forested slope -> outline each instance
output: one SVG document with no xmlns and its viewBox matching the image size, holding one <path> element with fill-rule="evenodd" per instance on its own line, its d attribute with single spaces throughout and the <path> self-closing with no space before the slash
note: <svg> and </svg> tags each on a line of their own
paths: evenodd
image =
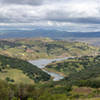
<svg viewBox="0 0 100 100">
<path fill-rule="evenodd" d="M 67 83 L 72 83 L 81 81 L 84 82 L 97 81 L 93 83 L 100 82 L 100 57 L 99 55 L 97 56 L 92 57 L 94 56 L 86 56 L 80 57 L 70 58 L 70 59 L 58 62 L 54 62 L 46 66 L 46 69 L 50 71 L 50 70 L 61 73 L 62 74 L 66 77 L 65 80 Z"/>
<path fill-rule="evenodd" d="M 15 100 L 19 98 L 19 100 L 99 100 L 100 98 L 100 60 L 100 56 L 94 56 L 96 57 L 90 56 L 85 56 L 83 57 L 78 57 L 59 62 L 53 62 L 53 64 L 50 64 L 49 67 L 51 66 L 51 69 L 56 65 L 54 69 L 53 70 L 57 71 L 61 70 L 61 73 L 64 73 L 66 77 L 63 79 L 59 81 L 55 82 L 50 81 L 42 84 L 25 85 L 23 84 L 10 84 L 9 81 L 5 82 L 6 81 L 0 81 L 0 98 L 5 100 L 9 100 L 10 97 L 12 99 L 10 100 Z M 37 72 L 32 71 L 31 72 L 35 73 L 39 72 L 38 74 L 43 73 L 40 78 L 35 78 L 37 82 L 37 79 L 41 79 L 40 81 L 48 80 L 49 79 L 49 75 L 48 77 L 44 75 L 48 75 L 40 71 L 40 69 L 36 69 L 35 66 L 32 65 L 32 66 L 25 61 L 11 58 L 10 57 L 0 56 L 0 63 L 1 71 L 0 73 L 5 73 L 5 69 L 10 69 L 8 70 L 17 69 L 23 70 L 24 73 L 29 73 L 26 71 L 20 66 L 23 65 L 25 69 L 25 65 L 29 65 L 31 67 L 26 67 L 26 69 L 32 67 L 34 67 L 36 70 Z M 44 80 L 42 79 L 41 78 L 45 78 Z M 60 67 L 58 66 L 59 64 L 60 66 Z M 28 75 L 33 75 L 31 74 L 30 74 Z M 18 63 L 21 62 L 20 64 Z M 15 64 L 15 68 L 14 66 Z M 30 69 L 32 70 L 34 69 Z M 31 79 L 33 79 L 34 77 Z M 10 81 L 12 81 L 11 79 Z M 67 68 L 69 69 L 66 69 Z"/>
<path fill-rule="evenodd" d="M 50 79 L 50 76 L 46 73 L 42 71 L 42 70 L 38 68 L 34 65 L 33 65 L 26 61 L 15 58 L 8 57 L 6 56 L 0 55 L 0 71 L 1 75 L 4 73 L 8 73 L 6 71 L 7 69 L 7 71 L 10 70 L 14 69 L 21 70 L 23 74 L 24 74 L 34 81 L 34 82 L 47 81 Z M 15 73 L 16 77 L 18 77 L 16 73 L 17 72 L 13 73 L 14 75 Z"/>
</svg>

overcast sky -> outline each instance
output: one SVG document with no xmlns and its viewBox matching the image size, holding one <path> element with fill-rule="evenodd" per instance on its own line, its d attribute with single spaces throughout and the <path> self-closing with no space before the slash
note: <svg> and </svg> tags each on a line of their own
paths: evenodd
<svg viewBox="0 0 100 100">
<path fill-rule="evenodd" d="M 40 26 L 57 27 L 63 27 L 67 29 L 65 30 L 72 31 L 100 31 L 100 0 L 0 0 L 0 26 L 10 25 L 27 25 Z"/>
</svg>

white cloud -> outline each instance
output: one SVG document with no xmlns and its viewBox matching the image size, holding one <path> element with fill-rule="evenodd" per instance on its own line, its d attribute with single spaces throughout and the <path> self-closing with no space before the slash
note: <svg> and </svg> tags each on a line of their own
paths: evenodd
<svg viewBox="0 0 100 100">
<path fill-rule="evenodd" d="M 83 27 L 84 25 L 87 26 L 95 26 L 96 23 L 97 25 L 95 28 L 96 31 L 98 28 L 98 24 L 100 24 L 100 9 L 99 4 L 100 4 L 99 0 L 38 0 L 23 0 L 26 2 L 22 2 L 21 0 L 14 1 L 16 0 L 0 0 L 0 25 L 5 24 L 10 25 L 14 24 L 18 24 L 20 23 L 24 25 L 25 25 L 26 22 L 27 26 L 29 24 L 41 26 L 54 26 L 69 27 L 69 23 L 70 25 L 70 27 L 76 27 L 72 25 L 76 25 L 78 27 Z M 94 31 L 94 28 L 91 28 L 91 30 L 93 29 Z M 86 28 L 89 29 L 88 27 Z"/>
</svg>

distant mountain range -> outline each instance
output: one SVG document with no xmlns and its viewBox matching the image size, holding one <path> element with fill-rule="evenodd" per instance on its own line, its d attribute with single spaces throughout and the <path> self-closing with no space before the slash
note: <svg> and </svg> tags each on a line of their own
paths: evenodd
<svg viewBox="0 0 100 100">
<path fill-rule="evenodd" d="M 0 33 L 0 38 L 23 38 L 38 37 L 49 37 L 54 39 L 65 38 L 73 37 L 74 38 L 93 38 L 100 37 L 100 32 L 69 32 L 60 30 L 52 29 L 54 30 L 42 29 L 35 29 L 33 30 L 1 30 Z"/>
</svg>

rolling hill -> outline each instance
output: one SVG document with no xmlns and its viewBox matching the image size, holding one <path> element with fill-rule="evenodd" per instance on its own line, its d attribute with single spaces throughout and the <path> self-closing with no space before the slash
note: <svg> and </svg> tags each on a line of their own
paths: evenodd
<svg viewBox="0 0 100 100">
<path fill-rule="evenodd" d="M 77 56 L 90 55 L 94 55 L 98 54 L 99 50 L 99 48 L 95 47 L 92 46 L 87 44 L 88 43 L 77 42 L 73 42 L 58 40 L 53 40 L 49 38 L 28 38 L 30 39 L 25 38 L 23 39 L 1 39 L 0 42 L 0 54 L 16 58 L 18 58 L 26 60 L 30 60 L 42 58 L 51 58 L 62 57 Z"/>
<path fill-rule="evenodd" d="M 92 81 L 96 82 L 94 81 L 100 82 L 100 57 L 99 55 L 97 56 L 92 57 L 94 56 L 88 56 L 78 57 L 72 58 L 62 61 L 58 62 L 54 62 L 46 66 L 46 69 L 50 71 L 51 70 L 62 74 L 66 77 L 65 80 L 66 82 L 71 84 L 77 82 L 79 82 L 83 80 L 83 85 L 85 80 L 85 82 L 90 81 L 88 82 Z M 90 85 L 92 84 L 87 84 Z"/>
<path fill-rule="evenodd" d="M 26 61 L 15 58 L 8 57 L 6 56 L 0 55 L 0 79 L 5 80 L 9 82 L 14 83 L 14 82 L 20 84 L 18 83 L 30 84 L 40 82 L 44 82 L 49 80 L 50 78 L 50 76 L 46 73 L 42 71 L 42 70 L 38 68 L 34 65 L 33 65 Z"/>
<path fill-rule="evenodd" d="M 100 56 L 94 56 L 96 57 L 90 56 L 85 56 L 83 57 L 78 57 L 71 59 L 66 60 L 61 62 L 53 62 L 49 67 L 53 68 L 53 70 L 60 71 L 58 70 L 63 71 L 60 73 L 64 73 L 66 76 L 64 79 L 59 81 L 55 82 L 50 81 L 49 83 L 40 84 L 32 85 L 26 85 L 22 84 L 18 85 L 14 84 L 9 84 L 4 81 L 0 81 L 0 97 L 6 100 L 9 98 L 10 98 L 13 100 L 15 100 L 19 98 L 22 100 L 100 100 L 100 64 Z M 11 81 L 13 80 L 7 78 L 6 79 L 6 80 Z M 2 96 L 5 95 L 4 97 Z M 57 66 L 54 66 L 55 65 Z"/>
</svg>

